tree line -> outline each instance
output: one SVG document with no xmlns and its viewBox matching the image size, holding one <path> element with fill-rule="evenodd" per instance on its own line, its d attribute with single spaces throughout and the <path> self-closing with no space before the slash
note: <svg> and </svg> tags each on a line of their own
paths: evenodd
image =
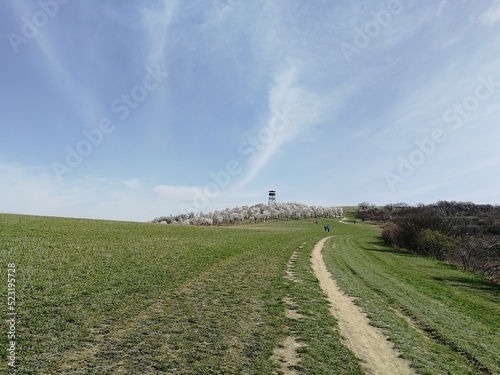
<svg viewBox="0 0 500 375">
<path fill-rule="evenodd" d="M 476 204 L 470 202 L 440 201 L 429 205 L 419 204 L 415 206 L 399 203 L 378 207 L 363 202 L 358 205 L 357 216 L 362 220 L 383 221 L 385 225 L 382 234 L 384 241 L 390 245 L 413 253 L 460 265 L 464 270 L 479 273 L 489 278 L 500 281 L 500 205 Z"/>
<path fill-rule="evenodd" d="M 286 203 L 277 203 L 269 205 L 265 204 L 258 204 L 250 206 L 243 206 L 205 213 L 201 212 L 193 212 L 184 214 L 165 216 L 156 218 L 151 222 L 156 223 L 178 225 L 204 225 L 208 226 L 215 225 L 225 225 L 232 224 L 265 222 L 269 220 L 282 220 L 299 219 L 322 218 L 343 218 L 343 211 L 342 207 L 334 207 L 310 206 L 302 203 L 292 202 Z"/>
</svg>

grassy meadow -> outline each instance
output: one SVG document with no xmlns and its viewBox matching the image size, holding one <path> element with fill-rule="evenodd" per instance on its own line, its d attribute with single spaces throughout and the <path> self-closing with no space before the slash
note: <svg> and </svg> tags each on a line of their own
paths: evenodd
<svg viewBox="0 0 500 375">
<path fill-rule="evenodd" d="M 385 245 L 379 235 L 380 229 L 369 225 L 345 224 L 343 228 L 338 228 L 336 236 L 327 243 L 323 255 L 330 272 L 345 292 L 356 299 L 355 303 L 362 307 L 374 325 L 382 329 L 405 358 L 409 360 L 420 374 L 500 374 L 500 286 L 471 273 L 466 273 L 457 268 L 435 260 L 401 252 Z"/>
<path fill-rule="evenodd" d="M 401 352 L 421 374 L 491 374 L 500 372 L 498 339 L 500 290 L 498 286 L 435 261 L 407 255 L 385 247 L 379 240 L 379 229 L 359 223 L 355 225 L 322 219 L 319 225 L 312 225 L 310 219 L 219 227 L 198 227 L 9 215 L 0 215 L 0 271 L 4 293 L 7 289 L 7 264 L 16 263 L 17 320 L 16 325 L 16 374 L 278 374 L 280 368 L 273 358 L 273 350 L 280 347 L 286 337 L 292 336 L 302 345 L 297 351 L 301 362 L 293 368 L 300 374 L 363 374 L 359 362 L 343 344 L 325 299 L 310 266 L 310 255 L 314 244 L 326 235 L 334 235 L 325 248 L 325 261 L 343 289 L 358 298 L 357 303 L 365 308 L 375 325 L 382 327 Z M 0 372 L 7 370 L 7 334 L 0 334 Z M 286 309 L 293 309 L 299 318 L 293 319 L 285 314 Z M 322 225 L 332 224 L 332 232 L 324 233 Z M 1 312 L 7 316 L 6 298 Z"/>
<path fill-rule="evenodd" d="M 17 271 L 17 357 L 19 374 L 70 374 L 164 373 L 187 374 L 272 374 L 278 367 L 271 358 L 273 351 L 292 330 L 304 332 L 303 340 L 308 346 L 303 348 L 304 363 L 314 372 L 360 373 L 356 359 L 339 343 L 338 336 L 332 328 L 335 323 L 328 313 L 328 307 L 317 284 L 309 271 L 300 296 L 304 303 L 315 302 L 309 314 L 311 322 L 304 321 L 293 326 L 285 316 L 284 298 L 295 283 L 283 277 L 291 256 L 296 250 L 307 258 L 314 244 L 324 235 L 318 226 L 299 221 L 230 227 L 193 227 L 5 215 L 0 215 L 2 279 L 6 280 L 7 263 L 15 263 Z M 1 335 L 2 357 L 5 359 L 6 335 Z M 310 332 L 308 326 L 313 320 L 318 322 Z"/>
</svg>

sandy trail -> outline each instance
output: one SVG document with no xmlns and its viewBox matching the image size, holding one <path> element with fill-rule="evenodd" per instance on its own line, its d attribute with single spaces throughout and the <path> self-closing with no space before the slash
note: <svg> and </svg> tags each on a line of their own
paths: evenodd
<svg viewBox="0 0 500 375">
<path fill-rule="evenodd" d="M 338 320 L 340 332 L 347 345 L 360 360 L 367 373 L 375 375 L 413 375 L 417 374 L 409 367 L 409 363 L 402 359 L 379 329 L 374 327 L 369 324 L 369 319 L 361 311 L 359 307 L 355 305 L 350 297 L 344 294 L 335 281 L 331 277 L 322 257 L 322 250 L 325 243 L 331 237 L 327 237 L 318 242 L 313 249 L 311 262 L 313 270 L 320 283 L 321 288 L 327 296 L 331 306 L 330 310 L 333 316 Z"/>
</svg>

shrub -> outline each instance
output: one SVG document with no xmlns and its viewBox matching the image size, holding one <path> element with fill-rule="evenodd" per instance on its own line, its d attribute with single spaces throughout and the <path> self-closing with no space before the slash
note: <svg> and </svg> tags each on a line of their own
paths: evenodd
<svg viewBox="0 0 500 375">
<path fill-rule="evenodd" d="M 446 235 L 436 230 L 428 229 L 424 229 L 419 233 L 418 238 L 418 243 L 419 253 L 423 255 L 429 256 L 441 260 L 445 260 L 447 254 L 453 247 L 453 243 L 451 239 Z"/>
<path fill-rule="evenodd" d="M 385 242 L 390 245 L 392 246 L 396 245 L 396 241 L 398 229 L 399 229 L 398 225 L 392 222 L 389 222 L 384 228 L 382 232 L 382 236 Z"/>
</svg>

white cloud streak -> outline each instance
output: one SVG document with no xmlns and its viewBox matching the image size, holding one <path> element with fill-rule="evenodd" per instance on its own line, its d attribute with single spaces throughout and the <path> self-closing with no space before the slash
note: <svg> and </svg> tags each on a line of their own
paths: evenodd
<svg viewBox="0 0 500 375">
<path fill-rule="evenodd" d="M 291 66 L 278 74 L 275 79 L 275 84 L 269 92 L 269 112 L 267 121 L 256 133 L 262 149 L 256 155 L 250 159 L 246 172 L 240 181 L 234 186 L 233 190 L 241 189 L 254 179 L 258 174 L 269 162 L 271 158 L 275 154 L 287 144 L 292 142 L 309 130 L 315 125 L 321 116 L 319 98 L 306 88 L 300 85 L 298 70 L 295 66 Z"/>
<path fill-rule="evenodd" d="M 178 7 L 178 1 L 166 0 L 162 0 L 160 3 L 160 9 L 158 10 L 146 7 L 141 9 L 142 17 L 142 24 L 145 31 L 146 29 L 145 39 L 149 45 L 148 64 L 163 64 L 167 55 L 166 47 L 168 39 L 170 25 L 174 18 Z"/>
<path fill-rule="evenodd" d="M 489 8 L 486 12 L 482 13 L 479 17 L 479 21 L 484 24 L 490 26 L 500 21 L 500 3 L 497 2 Z"/>
</svg>

